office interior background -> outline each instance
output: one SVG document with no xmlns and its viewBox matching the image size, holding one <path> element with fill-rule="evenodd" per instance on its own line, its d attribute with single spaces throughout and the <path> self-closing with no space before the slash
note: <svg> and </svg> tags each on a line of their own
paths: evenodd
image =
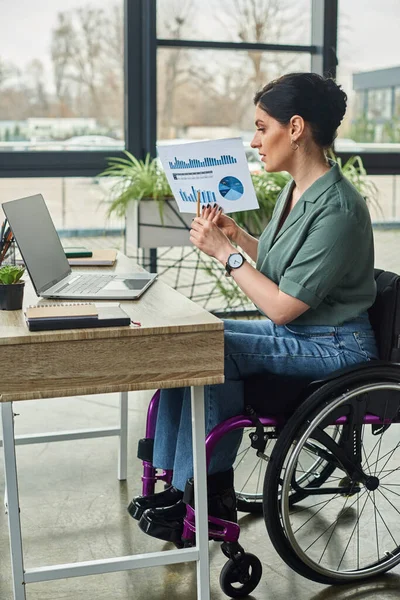
<svg viewBox="0 0 400 600">
<path fill-rule="evenodd" d="M 24 0 L 0 1 L 3 17 L 0 21 L 0 193 L 3 201 L 35 192 L 43 192 L 59 231 L 119 230 L 123 227 L 122 221 L 107 218 L 107 182 L 96 177 L 106 166 L 106 157 L 117 156 L 126 148 L 141 159 L 148 153 L 155 155 L 157 141 L 206 139 L 241 136 L 247 145 L 253 134 L 253 95 L 265 82 L 285 72 L 311 70 L 335 76 L 349 96 L 348 112 L 340 129 L 335 149 L 339 156 L 360 155 L 368 173 L 378 187 L 382 211 L 373 213 L 374 221 L 394 226 L 400 221 L 400 192 L 398 176 L 400 159 L 400 57 L 396 41 L 400 15 L 399 3 L 395 0 L 365 3 L 361 0 L 157 0 L 37 0 L 34 5 Z M 258 159 L 249 152 L 250 162 Z"/>
<path fill-rule="evenodd" d="M 101 247 L 118 244 L 123 248 L 124 219 L 109 215 L 109 181 L 97 176 L 106 168 L 108 157 L 122 157 L 124 149 L 141 159 L 156 155 L 156 143 L 242 136 L 251 169 L 263 168 L 249 148 L 254 128 L 253 94 L 268 81 L 286 72 L 310 70 L 336 78 L 348 95 L 348 109 L 333 149 L 342 162 L 359 155 L 371 181 L 377 186 L 379 207 L 371 206 L 379 265 L 399 272 L 400 210 L 400 56 L 398 38 L 400 27 L 400 1 L 394 0 L 169 0 L 0 0 L 0 202 L 38 193 L 43 194 L 60 236 Z M 29 555 L 50 557 L 59 540 L 33 537 L 36 523 L 45 535 L 48 517 L 65 533 L 72 525 L 71 536 L 62 549 L 68 556 L 75 543 L 83 559 L 121 546 L 130 550 L 131 542 L 123 518 L 114 525 L 114 510 L 119 501 L 125 504 L 140 487 L 139 463 L 134 459 L 137 439 L 143 432 L 145 404 L 132 406 L 132 461 L 127 487 L 120 491 L 114 478 L 115 448 L 106 442 L 98 456 L 98 441 L 77 443 L 74 448 L 61 445 L 56 449 L 40 448 L 18 450 L 23 472 L 21 494 L 33 494 L 33 510 L 24 522 Z M 187 600 L 195 600 L 194 567 L 175 566 L 164 572 L 129 573 L 33 586 L 27 595 L 34 600 L 161 598 L 161 592 Z M 254 554 L 267 547 L 263 560 L 271 565 L 253 598 L 289 598 L 318 600 L 398 597 L 398 574 L 377 583 L 333 589 L 309 582 L 284 569 L 268 543 L 264 525 L 246 517 L 242 524 Z M 21 405 L 19 433 L 42 430 L 42 420 L 55 430 L 70 423 L 70 413 L 62 407 L 54 412 L 47 401 Z M 114 401 L 98 397 L 67 400 L 82 425 L 115 417 Z M 212 599 L 225 598 L 218 586 L 218 575 L 224 559 L 212 551 Z M 0 599 L 10 599 L 9 557 L 0 571 Z M 71 469 L 79 452 L 91 471 L 81 471 L 78 482 Z M 135 540 L 143 550 L 154 550 L 154 543 L 138 535 Z M 3 515 L 0 548 L 7 552 L 6 522 Z M 52 478 L 51 498 L 42 504 L 41 490 L 49 487 L 48 477 Z M 46 449 L 47 466 L 40 470 L 41 458 Z M 116 529 L 111 534 L 107 529 L 108 518 Z M 82 479 L 89 488 L 83 493 L 80 488 Z M 170 275 L 166 282 L 173 284 L 175 275 Z M 96 533 L 99 523 L 105 534 Z M 86 539 L 79 538 L 79 527 Z"/>
</svg>

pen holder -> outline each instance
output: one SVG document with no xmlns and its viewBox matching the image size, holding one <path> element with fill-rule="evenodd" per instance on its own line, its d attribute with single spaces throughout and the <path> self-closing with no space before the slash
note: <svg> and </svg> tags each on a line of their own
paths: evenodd
<svg viewBox="0 0 400 600">
<path fill-rule="evenodd" d="M 16 265 L 16 243 L 13 239 L 8 245 L 3 238 L 0 242 L 0 266 L 11 265 Z"/>
</svg>

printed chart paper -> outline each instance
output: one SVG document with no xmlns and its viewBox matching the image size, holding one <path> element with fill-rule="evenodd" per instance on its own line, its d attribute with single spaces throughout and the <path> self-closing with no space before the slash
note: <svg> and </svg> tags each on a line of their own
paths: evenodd
<svg viewBox="0 0 400 600">
<path fill-rule="evenodd" d="M 158 145 L 158 154 L 181 213 L 196 213 L 197 193 L 199 189 L 201 206 L 216 203 L 223 208 L 225 213 L 231 213 L 246 210 L 255 209 L 259 207 L 249 170 L 243 144 L 241 138 L 224 139 L 168 145 Z"/>
</svg>

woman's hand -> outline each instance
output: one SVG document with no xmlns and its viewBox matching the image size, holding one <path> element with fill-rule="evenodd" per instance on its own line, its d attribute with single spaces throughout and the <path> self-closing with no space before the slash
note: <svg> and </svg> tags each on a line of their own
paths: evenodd
<svg viewBox="0 0 400 600">
<path fill-rule="evenodd" d="M 228 239 L 235 242 L 240 228 L 234 220 L 226 215 L 222 212 L 222 208 L 216 204 L 208 207 L 203 207 L 201 216 L 206 219 L 211 221 L 217 225 L 219 229 L 223 232 Z"/>
<path fill-rule="evenodd" d="M 225 265 L 227 259 L 230 254 L 236 251 L 223 231 L 210 219 L 205 218 L 202 216 L 194 219 L 192 223 L 192 227 L 190 233 L 190 241 L 197 247 L 206 254 L 215 258 Z"/>
</svg>

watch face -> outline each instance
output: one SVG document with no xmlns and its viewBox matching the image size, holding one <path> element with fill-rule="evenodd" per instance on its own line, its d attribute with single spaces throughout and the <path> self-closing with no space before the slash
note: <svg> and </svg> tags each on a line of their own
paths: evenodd
<svg viewBox="0 0 400 600">
<path fill-rule="evenodd" d="M 228 259 L 228 263 L 231 268 L 236 268 L 240 267 L 243 263 L 244 260 L 241 254 L 237 253 L 230 255 Z"/>
</svg>

